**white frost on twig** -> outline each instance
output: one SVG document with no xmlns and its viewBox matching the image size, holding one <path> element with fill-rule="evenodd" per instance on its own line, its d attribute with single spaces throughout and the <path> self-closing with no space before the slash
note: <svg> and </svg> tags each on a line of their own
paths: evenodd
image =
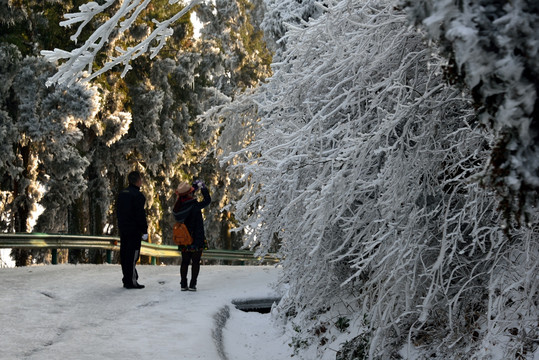
<svg viewBox="0 0 539 360">
<path fill-rule="evenodd" d="M 93 73 L 92 64 L 96 56 L 108 40 L 115 29 L 119 26 L 119 33 L 125 32 L 151 1 L 132 0 L 123 2 L 120 8 L 112 17 L 98 28 L 86 41 L 82 46 L 70 52 L 61 49 L 47 50 L 40 51 L 47 61 L 54 62 L 61 60 L 67 60 L 59 66 L 58 70 L 47 82 L 47 87 L 56 83 L 70 85 L 76 81 L 86 82 L 110 70 L 115 66 L 121 64 L 125 66 L 121 76 L 123 77 L 131 68 L 130 61 L 145 53 L 148 49 L 150 43 L 154 40 L 158 42 L 157 46 L 150 48 L 152 58 L 156 56 L 173 32 L 170 26 L 192 9 L 196 5 L 202 2 L 202 0 L 193 0 L 179 12 L 170 18 L 162 22 L 155 20 L 156 28 L 143 40 L 135 46 L 122 49 L 116 48 L 120 55 L 109 60 L 98 70 Z M 93 2 L 81 6 L 78 13 L 65 15 L 66 21 L 61 22 L 60 26 L 69 26 L 76 23 L 81 23 L 77 31 L 71 38 L 76 43 L 77 39 L 85 25 L 95 16 L 110 6 L 115 0 L 110 0 L 101 6 Z M 177 2 L 170 0 L 171 4 Z"/>
</svg>

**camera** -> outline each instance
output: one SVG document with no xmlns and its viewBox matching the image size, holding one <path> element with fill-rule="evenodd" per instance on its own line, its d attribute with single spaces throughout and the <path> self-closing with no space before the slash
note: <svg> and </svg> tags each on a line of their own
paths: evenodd
<svg viewBox="0 0 539 360">
<path fill-rule="evenodd" d="M 199 190 L 202 186 L 202 184 L 203 184 L 201 180 L 195 180 L 192 184 L 193 189 L 194 187 L 194 191 L 195 191 Z"/>
</svg>

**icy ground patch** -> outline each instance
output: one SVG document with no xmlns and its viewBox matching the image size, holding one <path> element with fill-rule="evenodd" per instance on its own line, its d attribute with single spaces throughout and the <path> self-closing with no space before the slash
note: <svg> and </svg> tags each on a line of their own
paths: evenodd
<svg viewBox="0 0 539 360">
<path fill-rule="evenodd" d="M 121 268 L 116 265 L 58 265 L 0 269 L 0 346 L 2 359 L 179 359 L 220 360 L 212 334 L 215 329 L 215 314 L 228 305 L 231 314 L 222 330 L 224 355 L 231 360 L 253 359 L 264 360 L 290 358 L 290 350 L 287 341 L 271 323 L 271 316 L 257 313 L 246 313 L 238 310 L 231 304 L 233 300 L 278 296 L 271 286 L 282 269 L 266 266 L 202 266 L 197 292 L 181 292 L 179 286 L 179 266 L 138 266 L 139 281 L 147 287 L 141 290 L 126 290 L 121 287 Z"/>
</svg>

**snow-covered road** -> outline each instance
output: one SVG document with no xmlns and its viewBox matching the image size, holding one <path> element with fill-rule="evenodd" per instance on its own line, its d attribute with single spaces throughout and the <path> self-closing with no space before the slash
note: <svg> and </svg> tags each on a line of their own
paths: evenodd
<svg viewBox="0 0 539 360">
<path fill-rule="evenodd" d="M 139 281 L 147 287 L 141 290 L 128 290 L 121 287 L 121 268 L 116 265 L 58 265 L 0 269 L 0 359 L 199 359 L 220 360 L 212 333 L 215 329 L 215 315 L 227 305 L 230 309 L 230 316 L 223 330 L 223 343 L 226 357 L 231 360 L 250 359 L 282 359 L 290 357 L 287 342 L 271 324 L 270 316 L 257 313 L 245 313 L 234 308 L 231 300 L 271 297 L 278 296 L 270 285 L 277 279 L 279 268 L 264 266 L 202 266 L 197 292 L 181 292 L 179 286 L 179 266 L 138 266 Z"/>
</svg>

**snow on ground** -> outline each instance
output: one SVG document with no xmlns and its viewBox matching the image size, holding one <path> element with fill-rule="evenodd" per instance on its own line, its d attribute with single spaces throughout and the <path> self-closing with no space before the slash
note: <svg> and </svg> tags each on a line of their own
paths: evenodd
<svg viewBox="0 0 539 360">
<path fill-rule="evenodd" d="M 15 261 L 12 260 L 10 256 L 10 253 L 12 249 L 0 249 L 0 268 L 9 267 L 14 267 L 15 265 Z"/>
<path fill-rule="evenodd" d="M 271 323 L 270 315 L 236 310 L 231 301 L 279 296 L 271 286 L 276 280 L 281 269 L 269 266 L 202 266 L 197 292 L 181 292 L 179 285 L 179 266 L 138 266 L 139 282 L 147 287 L 141 290 L 128 290 L 121 287 L 121 268 L 117 265 L 50 265 L 0 269 L 0 358 L 5 359 L 186 359 L 221 360 L 212 334 L 216 331 L 215 315 L 228 305 L 230 313 L 222 333 L 224 353 L 229 360 L 268 360 L 290 358 L 290 348 L 287 341 Z"/>
</svg>

